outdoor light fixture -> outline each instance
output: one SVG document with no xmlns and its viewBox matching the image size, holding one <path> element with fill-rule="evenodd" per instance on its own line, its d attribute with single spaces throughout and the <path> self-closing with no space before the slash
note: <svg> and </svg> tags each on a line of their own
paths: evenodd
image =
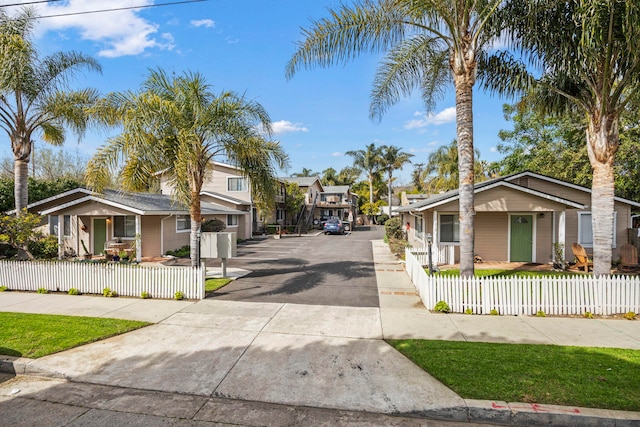
<svg viewBox="0 0 640 427">
<path fill-rule="evenodd" d="M 106 218 L 106 223 L 109 224 L 111 223 L 111 218 Z"/>
<path fill-rule="evenodd" d="M 429 274 L 431 277 L 433 269 L 432 258 L 432 247 L 433 239 L 431 234 L 427 232 L 426 237 L 428 245 L 428 258 Z"/>
</svg>

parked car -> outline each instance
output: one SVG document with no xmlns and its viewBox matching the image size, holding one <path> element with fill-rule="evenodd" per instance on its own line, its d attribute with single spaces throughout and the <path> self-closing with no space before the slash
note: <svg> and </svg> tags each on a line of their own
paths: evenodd
<svg viewBox="0 0 640 427">
<path fill-rule="evenodd" d="M 331 218 L 324 223 L 323 229 L 325 234 L 344 234 L 345 228 L 343 222 L 339 219 L 335 218 Z"/>
</svg>

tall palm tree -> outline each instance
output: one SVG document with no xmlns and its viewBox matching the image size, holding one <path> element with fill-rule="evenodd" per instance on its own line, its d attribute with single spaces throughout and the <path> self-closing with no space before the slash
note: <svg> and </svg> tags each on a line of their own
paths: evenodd
<svg viewBox="0 0 640 427">
<path fill-rule="evenodd" d="M 411 162 L 410 158 L 413 157 L 413 154 L 401 152 L 401 148 L 393 145 L 387 146 L 385 145 L 381 147 L 382 151 L 382 167 L 387 171 L 388 185 L 389 216 L 391 214 L 392 198 L 392 190 L 393 172 L 402 168 L 406 164 Z"/>
<path fill-rule="evenodd" d="M 429 155 L 427 164 L 424 171 L 428 178 L 427 186 L 430 193 L 436 193 L 455 189 L 459 181 L 458 168 L 458 153 L 456 141 L 454 140 L 449 145 L 441 146 Z M 479 150 L 474 149 L 474 157 L 476 160 L 474 166 L 474 180 L 477 182 L 485 180 L 483 172 L 482 162 L 478 160 L 480 156 Z"/>
<path fill-rule="evenodd" d="M 569 111 L 582 113 L 586 119 L 586 137 L 589 160 L 593 171 L 591 202 L 593 241 L 594 275 L 610 274 L 614 228 L 614 159 L 619 146 L 620 117 L 626 106 L 640 95 L 640 4 L 635 0 L 571 0 L 560 2 L 545 0 L 520 2 L 513 0 L 509 5 L 509 16 L 515 21 L 512 30 L 518 45 L 542 72 L 529 95 L 543 111 L 560 114 Z M 507 88 L 526 80 L 519 79 L 500 83 L 495 86 L 501 89 Z"/>
<path fill-rule="evenodd" d="M 40 134 L 43 141 L 55 145 L 62 145 L 66 139 L 65 129 L 69 128 L 81 137 L 84 133 L 90 120 L 87 114 L 87 107 L 91 106 L 98 98 L 98 93 L 94 89 L 69 90 L 68 83 L 75 73 L 82 70 L 91 70 L 100 72 L 101 68 L 95 59 L 76 52 L 60 52 L 41 58 L 30 40 L 36 19 L 33 9 L 26 8 L 21 10 L 17 16 L 9 16 L 4 9 L 0 9 L 0 126 L 8 135 L 14 157 L 14 180 L 15 206 L 18 216 L 28 203 L 28 167 L 34 144 L 34 136 Z"/>
<path fill-rule="evenodd" d="M 474 178 L 472 92 L 477 76 L 483 77 L 503 61 L 498 57 L 489 57 L 486 52 L 499 29 L 493 28 L 491 19 L 501 5 L 502 0 L 363 0 L 351 6 L 343 5 L 338 9 L 329 11 L 330 17 L 313 22 L 311 28 L 303 31 L 303 39 L 298 45 L 298 49 L 287 65 L 287 76 L 291 76 L 302 67 L 309 67 L 313 65 L 328 66 L 349 60 L 364 52 L 388 52 L 377 73 L 372 94 L 371 117 L 378 117 L 391 105 L 417 88 L 421 91 L 426 107 L 431 111 L 448 83 L 453 82 L 455 89 L 458 150 L 459 154 L 460 224 L 460 269 L 463 276 L 473 276 L 474 234 Z M 509 72 L 508 65 L 499 69 Z"/>
<path fill-rule="evenodd" d="M 301 171 L 301 172 L 291 174 L 293 175 L 291 176 L 298 177 L 312 177 L 318 175 L 310 169 L 306 168 L 303 167 Z"/>
<path fill-rule="evenodd" d="M 361 170 L 366 173 L 369 186 L 369 203 L 373 205 L 374 199 L 374 191 L 373 186 L 375 177 L 379 174 L 382 166 L 382 152 L 381 147 L 376 147 L 374 143 L 372 143 L 366 146 L 366 149 L 354 150 L 347 151 L 345 154 L 354 157 L 353 164 Z"/>
<path fill-rule="evenodd" d="M 271 120 L 262 105 L 231 92 L 212 93 L 202 76 L 196 73 L 187 73 L 172 78 L 162 70 L 153 70 L 138 92 L 112 93 L 96 109 L 107 123 L 120 123 L 123 129 L 122 134 L 112 139 L 95 154 L 87 168 L 87 183 L 98 191 L 109 181 L 109 172 L 121 159 L 124 163 L 119 180 L 125 190 L 144 190 L 157 171 L 163 170 L 175 188 L 174 198 L 189 207 L 191 222 L 190 244 L 192 265 L 196 266 L 199 258 L 198 234 L 202 223 L 200 194 L 203 183 L 213 168 L 216 156 L 224 156 L 242 170 L 250 180 L 254 196 L 262 207 L 272 204 L 276 193 L 276 168 L 287 167 L 288 158 L 277 141 L 271 140 L 258 129 L 271 130 Z"/>
</svg>

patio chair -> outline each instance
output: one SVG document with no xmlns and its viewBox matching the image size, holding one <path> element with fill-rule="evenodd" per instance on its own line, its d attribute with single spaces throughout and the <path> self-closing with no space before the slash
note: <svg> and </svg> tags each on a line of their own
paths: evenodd
<svg viewBox="0 0 640 427">
<path fill-rule="evenodd" d="M 640 266 L 638 262 L 638 253 L 637 248 L 633 245 L 626 243 L 621 246 L 620 251 L 621 260 L 620 267 L 621 270 L 637 270 Z"/>
<path fill-rule="evenodd" d="M 579 269 L 583 267 L 585 272 L 589 272 L 589 268 L 593 268 L 593 263 L 589 259 L 585 249 L 581 245 L 577 243 L 572 243 L 572 251 L 577 262 L 571 267 Z"/>
</svg>

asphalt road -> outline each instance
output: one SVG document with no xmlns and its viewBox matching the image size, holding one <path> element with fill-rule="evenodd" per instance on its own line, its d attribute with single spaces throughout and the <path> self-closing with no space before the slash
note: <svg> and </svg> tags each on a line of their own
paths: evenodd
<svg viewBox="0 0 640 427">
<path fill-rule="evenodd" d="M 211 298 L 238 301 L 267 302 L 364 307 L 378 307 L 379 303 L 373 259 L 371 240 L 383 238 L 384 230 L 382 226 L 359 227 L 349 234 L 339 235 L 310 234 L 300 236 L 284 236 L 280 239 L 268 239 L 249 241 L 238 246 L 237 257 L 228 261 L 228 267 L 239 267 L 252 271 L 252 273 L 233 282 L 216 292 Z"/>
</svg>

